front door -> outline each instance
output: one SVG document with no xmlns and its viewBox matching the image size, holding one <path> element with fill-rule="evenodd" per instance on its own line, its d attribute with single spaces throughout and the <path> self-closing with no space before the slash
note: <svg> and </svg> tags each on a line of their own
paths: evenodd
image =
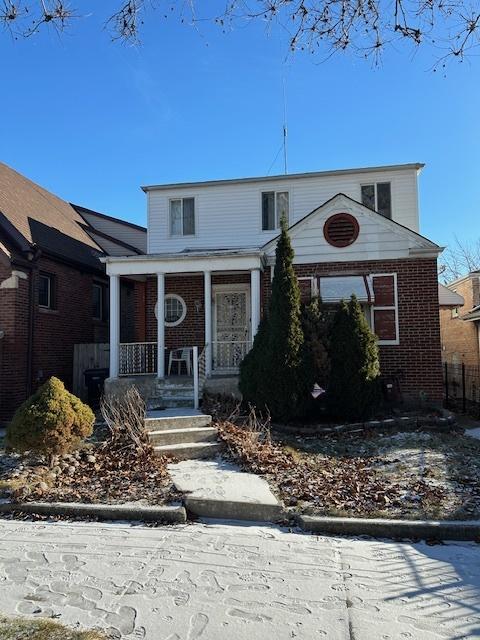
<svg viewBox="0 0 480 640">
<path fill-rule="evenodd" d="M 249 349 L 249 332 L 250 318 L 249 289 L 247 285 L 226 285 L 214 288 L 214 333 L 213 356 L 213 367 L 215 371 L 230 372 L 237 372 L 241 361 Z"/>
</svg>

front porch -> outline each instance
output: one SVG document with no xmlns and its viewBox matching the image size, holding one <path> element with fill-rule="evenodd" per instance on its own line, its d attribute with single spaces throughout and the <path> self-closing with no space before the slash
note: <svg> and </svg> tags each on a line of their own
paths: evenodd
<svg viewBox="0 0 480 640">
<path fill-rule="evenodd" d="M 138 386 L 141 377 L 155 379 L 159 382 L 175 379 L 177 384 L 189 384 L 193 389 L 194 398 L 198 399 L 207 379 L 237 376 L 241 362 L 250 349 L 260 321 L 261 309 L 261 282 L 263 266 L 261 255 L 256 251 L 229 251 L 216 252 L 190 252 L 168 255 L 150 255 L 104 259 L 110 279 L 110 379 L 135 381 Z M 126 318 L 120 293 L 126 280 L 143 293 L 135 297 L 129 315 L 134 317 L 135 326 L 126 339 L 121 324 Z"/>
</svg>

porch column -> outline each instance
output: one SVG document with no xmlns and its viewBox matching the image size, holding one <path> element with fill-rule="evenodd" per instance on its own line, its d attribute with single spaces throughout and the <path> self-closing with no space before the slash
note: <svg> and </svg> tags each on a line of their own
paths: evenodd
<svg viewBox="0 0 480 640">
<path fill-rule="evenodd" d="M 260 321 L 260 269 L 252 269 L 251 272 L 251 326 L 252 342 L 257 332 Z"/>
<path fill-rule="evenodd" d="M 211 271 L 204 271 L 204 301 L 205 333 L 205 350 L 206 362 L 205 367 L 207 376 L 210 376 L 212 371 L 212 300 L 211 277 Z"/>
<path fill-rule="evenodd" d="M 110 353 L 109 374 L 110 378 L 118 378 L 119 370 L 119 352 L 120 330 L 120 279 L 118 275 L 110 275 L 109 291 L 110 299 L 110 329 L 109 333 L 110 345 Z"/>
<path fill-rule="evenodd" d="M 157 273 L 157 378 L 165 378 L 165 273 Z"/>
</svg>

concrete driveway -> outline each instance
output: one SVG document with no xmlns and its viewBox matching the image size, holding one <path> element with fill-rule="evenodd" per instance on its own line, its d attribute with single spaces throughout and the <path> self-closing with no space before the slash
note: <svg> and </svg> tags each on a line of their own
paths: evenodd
<svg viewBox="0 0 480 640">
<path fill-rule="evenodd" d="M 9 614 L 58 617 L 65 624 L 108 629 L 114 638 L 161 640 L 281 640 L 292 639 L 418 640 L 480 638 L 480 546 L 472 544 L 429 545 L 313 536 L 291 533 L 273 527 L 199 524 L 157 528 L 135 527 L 119 524 L 53 524 L 0 520 L 0 611 Z"/>
</svg>

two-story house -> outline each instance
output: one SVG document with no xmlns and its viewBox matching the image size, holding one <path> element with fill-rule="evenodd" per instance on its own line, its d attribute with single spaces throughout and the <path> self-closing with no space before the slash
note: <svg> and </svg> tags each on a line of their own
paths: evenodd
<svg viewBox="0 0 480 640">
<path fill-rule="evenodd" d="M 337 304 L 355 292 L 379 341 L 382 373 L 399 376 L 404 395 L 416 399 L 421 392 L 435 402 L 442 399 L 442 384 L 436 259 L 442 248 L 420 235 L 417 180 L 423 164 L 408 164 L 391 166 L 176 184 L 144 186 L 148 204 L 148 255 L 105 258 L 110 284 L 110 386 L 119 378 L 150 374 L 161 380 L 170 372 L 172 350 L 196 345 L 202 354 L 208 387 L 216 378 L 236 374 L 240 360 L 250 348 L 269 296 L 280 218 L 286 215 L 295 253 L 294 263 L 304 299 L 319 293 L 325 303 Z M 119 328 L 120 311 L 119 289 L 124 278 L 135 281 L 137 343 L 120 343 Z"/>
<path fill-rule="evenodd" d="M 446 288 L 450 297 L 456 304 L 452 302 L 448 305 L 443 302 L 443 297 L 440 298 L 440 316 L 442 357 L 444 362 L 455 365 L 463 363 L 467 365 L 480 366 L 480 271 L 474 271 L 448 284 Z"/>
</svg>

